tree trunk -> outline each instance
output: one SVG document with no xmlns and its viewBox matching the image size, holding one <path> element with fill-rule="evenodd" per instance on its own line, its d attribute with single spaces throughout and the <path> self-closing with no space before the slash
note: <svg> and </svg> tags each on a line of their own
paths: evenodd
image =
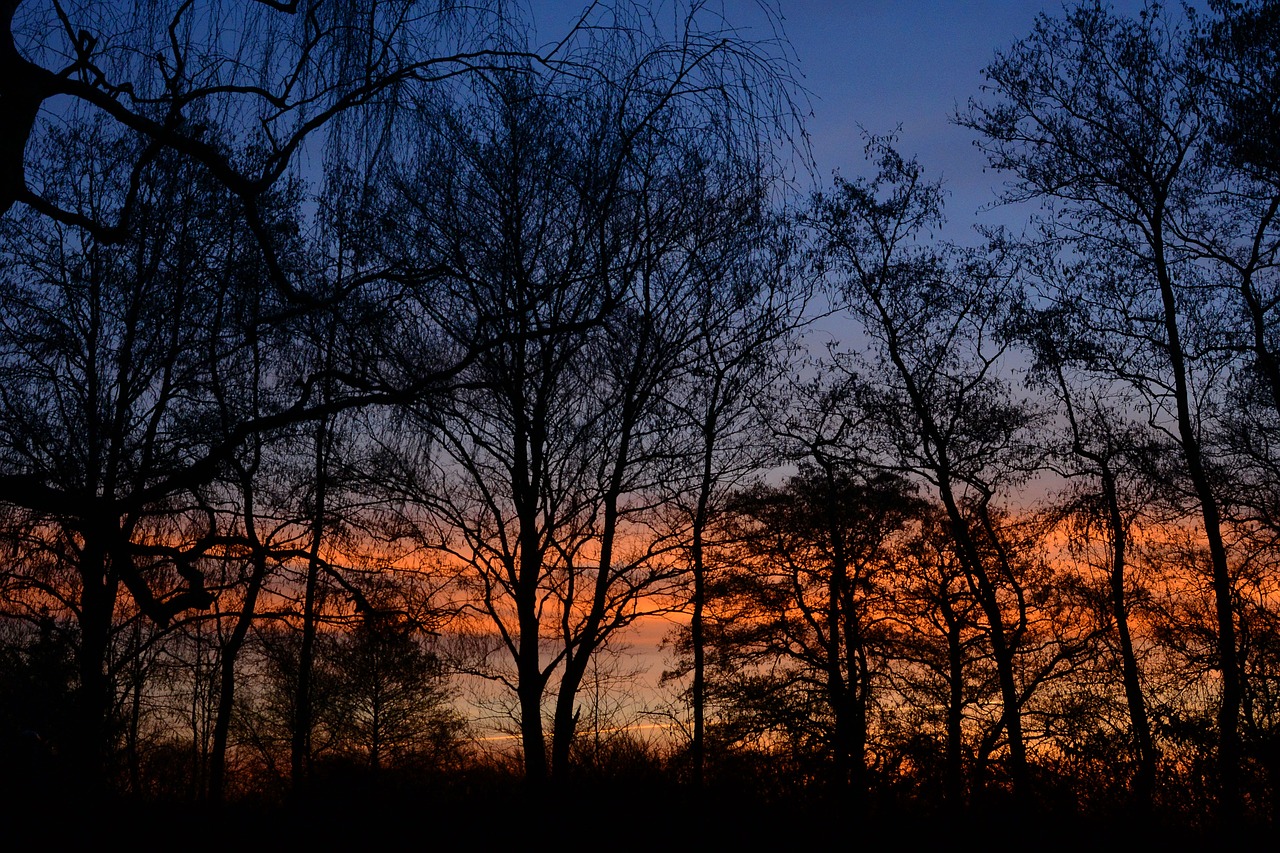
<svg viewBox="0 0 1280 853">
<path fill-rule="evenodd" d="M 311 739 L 314 722 L 313 695 L 312 687 L 317 629 L 317 603 L 319 592 L 320 556 L 325 524 L 328 470 L 327 464 L 329 431 L 327 422 L 322 420 L 317 424 L 315 436 L 315 502 L 305 584 L 302 620 L 302 637 L 298 659 L 293 728 L 291 742 L 291 768 L 292 782 L 295 792 L 305 788 L 311 764 Z"/>
<path fill-rule="evenodd" d="M 82 584 L 80 626 L 81 637 L 77 660 L 79 685 L 76 696 L 71 765 L 76 783 L 87 797 L 99 797 L 106 793 L 108 785 L 107 764 L 110 741 L 110 719 L 113 702 L 112 687 L 106 668 L 117 589 L 108 567 L 109 559 L 97 534 L 86 533 L 79 568 Z"/>
<path fill-rule="evenodd" d="M 542 564 L 534 522 L 522 518 L 521 555 L 516 591 L 516 602 L 519 624 L 519 635 L 517 651 L 517 691 L 520 707 L 520 728 L 526 781 L 536 788 L 544 785 L 549 778 L 548 761 L 542 715 L 542 701 L 546 683 L 546 674 L 542 671 L 540 651 L 541 635 L 538 611 L 537 590 Z"/>
<path fill-rule="evenodd" d="M 1194 425 L 1184 352 L 1181 347 L 1178 311 L 1172 279 L 1165 260 L 1162 234 L 1157 226 L 1154 230 L 1153 249 L 1164 314 L 1163 319 L 1170 365 L 1173 375 L 1179 437 L 1189 476 L 1200 505 L 1203 526 L 1211 558 L 1212 580 L 1217 628 L 1217 654 L 1221 680 L 1221 695 L 1218 715 L 1220 811 L 1223 821 L 1232 825 L 1242 813 L 1241 789 L 1239 718 L 1242 698 L 1236 649 L 1232 594 L 1233 590 L 1225 545 L 1222 534 L 1219 504 L 1203 460 L 1202 446 Z"/>
<path fill-rule="evenodd" d="M 1103 463 L 1101 467 L 1103 489 L 1108 508 L 1108 516 L 1112 537 L 1111 570 L 1109 574 L 1112 613 L 1115 620 L 1121 655 L 1123 683 L 1133 732 L 1137 747 L 1138 765 L 1134 786 L 1134 796 L 1140 813 L 1150 813 L 1154 789 L 1157 754 L 1146 709 L 1139 668 L 1131 635 L 1125 587 L 1125 573 L 1127 554 L 1127 531 L 1120 509 L 1115 479 L 1108 465 Z"/>
<path fill-rule="evenodd" d="M 537 652 L 537 631 L 532 629 L 530 638 L 526 639 L 526 631 L 522 629 L 520 641 L 520 659 L 517 666 L 519 683 L 517 691 L 520 707 L 520 728 L 526 781 L 536 787 L 545 784 L 549 776 L 544 732 L 542 720 L 542 700 L 544 683 Z"/>
<path fill-rule="evenodd" d="M 245 507 L 244 516 L 246 537 L 251 544 L 253 566 L 244 595 L 242 606 L 230 636 L 222 649 L 219 677 L 219 689 L 212 741 L 209 778 L 209 798 L 216 803 L 222 802 L 225 794 L 226 757 L 230 726 L 235 700 L 236 676 L 236 663 L 254 619 L 257 600 L 267 571 L 267 557 L 266 552 L 256 533 L 254 492 L 246 476 L 245 481 Z"/>
<path fill-rule="evenodd" d="M 949 810 L 956 816 L 965 809 L 964 767 L 963 755 L 964 661 L 960 621 L 945 599 L 947 593 L 945 581 L 942 591 L 947 623 L 948 679 L 949 694 L 946 716 L 945 795 Z"/>
<path fill-rule="evenodd" d="M 705 785 L 705 720 L 706 686 L 705 614 L 706 594 L 705 534 L 708 521 L 713 475 L 715 440 L 718 426 L 716 405 L 721 395 L 721 376 L 717 373 L 703 425 L 702 472 L 692 526 L 690 552 L 693 576 L 693 590 L 690 635 L 693 657 L 693 681 L 691 687 L 691 699 L 693 715 L 693 733 L 690 752 L 693 786 L 699 790 Z"/>
</svg>

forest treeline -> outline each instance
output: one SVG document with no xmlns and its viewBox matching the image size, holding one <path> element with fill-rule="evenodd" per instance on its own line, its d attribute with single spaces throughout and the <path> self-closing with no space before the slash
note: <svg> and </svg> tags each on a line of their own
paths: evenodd
<svg viewBox="0 0 1280 853">
<path fill-rule="evenodd" d="M 847 814 L 960 815 L 996 805 L 1097 817 L 1152 816 L 1189 825 L 1271 823 L 1280 809 L 1280 119 L 1280 5 L 1262 0 L 1124 15 L 1093 1 L 1062 8 L 1011 46 L 994 45 L 985 88 L 957 112 L 1027 221 L 1018 231 L 987 228 L 963 245 L 939 239 L 946 189 L 887 135 L 853 140 L 866 159 L 814 185 L 805 169 L 803 91 L 777 8 L 744 4 L 751 30 L 715 4 L 596 3 L 550 40 L 507 3 L 3 0 L 0 154 L 0 773 L 8 798 L 118 795 L 144 802 L 278 802 L 335 784 L 460 785 L 502 777 L 546 785 L 629 780 L 781 798 L 836 797 Z M 640 691 L 627 638 L 663 616 L 672 623 L 660 685 Z M 820 347 L 817 327 L 842 329 L 842 342 Z"/>
</svg>

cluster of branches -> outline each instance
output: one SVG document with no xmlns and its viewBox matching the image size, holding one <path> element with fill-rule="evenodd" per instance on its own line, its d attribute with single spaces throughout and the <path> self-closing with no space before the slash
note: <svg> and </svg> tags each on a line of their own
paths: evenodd
<svg viewBox="0 0 1280 853">
<path fill-rule="evenodd" d="M 867 177 L 842 179 L 795 205 L 783 180 L 796 109 L 784 42 L 748 41 L 699 3 L 673 19 L 596 3 L 563 40 L 538 50 L 505 8 L 422 11 L 419 4 L 245 4 L 233 28 L 226 4 L 139 4 L 131 16 L 52 3 L 45 22 L 31 3 L 11 5 L 4 104 L 35 102 L 7 145 L 0 337 L 0 595 L 7 634 L 4 677 L 18 685 L 2 723 L 59 746 L 82 781 L 154 791 L 148 756 L 181 754 L 191 794 L 213 798 L 271 777 L 300 791 L 325 757 L 454 768 L 462 755 L 459 685 L 490 685 L 480 706 L 512 724 L 521 772 L 534 782 L 570 778 L 590 760 L 578 724 L 628 630 L 647 617 L 676 616 L 672 771 L 697 786 L 740 772 L 818 785 L 865 811 L 884 795 L 961 809 L 1008 795 L 1024 807 L 1062 795 L 1084 804 L 1269 818 L 1280 803 L 1280 625 L 1274 578 L 1280 402 L 1275 57 L 1280 21 L 1271 3 L 1213 4 L 1204 19 L 1150 8 L 1131 20 L 1093 2 L 1047 18 L 988 67 L 989 89 L 957 116 L 1009 180 L 1009 202 L 1039 202 L 1024 234 L 986 233 L 979 247 L 937 242 L 945 191 L 885 138 L 867 138 Z M 821 355 L 799 346 L 817 288 L 853 338 Z"/>
<path fill-rule="evenodd" d="M 856 324 L 864 343 L 821 362 L 822 378 L 803 388 L 776 431 L 802 470 L 784 485 L 743 493 L 726 514 L 725 559 L 716 595 L 717 693 L 726 738 L 823 757 L 835 784 L 863 801 L 870 791 L 935 784 L 934 797 L 959 809 L 996 789 L 1028 804 L 1060 773 L 1073 799 L 1213 813 L 1231 827 L 1247 812 L 1269 821 L 1276 805 L 1275 545 L 1276 303 L 1279 191 L 1275 169 L 1274 60 L 1280 22 L 1273 4 L 1215 4 L 1205 21 L 1149 7 L 1132 19 L 1086 2 L 1057 18 L 1046 17 L 986 69 L 989 88 L 956 117 L 1009 180 L 1007 202 L 1039 202 L 1024 234 L 990 233 L 977 249 L 940 244 L 928 232 L 941 223 L 943 190 L 885 139 L 868 139 L 869 178 L 834 181 L 804 215 L 837 308 Z"/>
<path fill-rule="evenodd" d="M 643 594 L 670 581 L 663 545 L 635 546 L 630 532 L 659 526 L 659 490 L 676 489 L 689 413 L 679 408 L 732 344 L 744 361 L 781 334 L 797 300 L 776 248 L 778 147 L 795 113 L 784 44 L 744 39 L 698 2 L 659 17 L 642 4 L 590 4 L 560 40 L 541 47 L 507 4 L 248 3 L 6 3 L 5 131 L 0 492 L 6 554 L 2 579 L 6 618 L 38 628 L 50 620 L 74 636 L 74 698 L 58 749 L 91 790 L 118 776 L 122 717 L 131 688 L 134 742 L 152 661 L 190 659 L 190 682 L 209 707 L 195 734 L 211 797 L 222 796 L 235 716 L 240 669 L 272 670 L 241 651 L 289 648 L 288 777 L 300 786 L 317 751 L 321 657 L 343 624 L 438 634 L 445 617 L 477 617 L 508 654 L 505 666 L 479 650 L 458 664 L 511 686 L 520 703 L 529 775 L 546 775 L 541 703 L 556 696 L 556 765 L 573 737 L 574 699 L 593 655 L 635 616 Z M 298 632 L 292 646 L 269 639 L 280 625 Z"/>
</svg>

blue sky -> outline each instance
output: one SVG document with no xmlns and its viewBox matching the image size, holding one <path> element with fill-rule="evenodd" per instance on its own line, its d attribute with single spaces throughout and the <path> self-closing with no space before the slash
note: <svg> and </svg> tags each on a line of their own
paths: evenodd
<svg viewBox="0 0 1280 853">
<path fill-rule="evenodd" d="M 1038 12 L 1057 17 L 1066 9 L 1063 3 L 1037 0 L 942 0 L 930 2 L 879 0 L 781 0 L 787 32 L 812 95 L 814 113 L 808 124 L 820 175 L 827 181 L 834 168 L 851 177 L 863 169 L 859 125 L 879 135 L 901 126 L 900 151 L 917 156 L 929 175 L 942 177 L 951 193 L 947 209 L 953 239 L 976 222 L 1018 225 L 1019 216 L 1007 209 L 978 213 L 979 209 L 993 202 L 1003 177 L 985 168 L 984 154 L 973 146 L 974 134 L 950 121 L 970 97 L 981 96 L 982 70 L 996 54 L 1030 32 Z M 1112 5 L 1120 13 L 1136 15 L 1142 9 L 1142 0 L 1120 0 Z"/>
<path fill-rule="evenodd" d="M 995 52 L 1030 32 L 1037 13 L 1060 15 L 1066 7 L 1058 0 L 804 0 L 772 0 L 782 13 L 784 31 L 794 51 L 813 112 L 807 122 L 819 178 L 828 182 L 834 169 L 851 178 L 863 171 L 861 128 L 880 135 L 900 127 L 899 148 L 905 154 L 917 156 L 929 175 L 943 177 L 951 194 L 947 207 L 950 224 L 945 236 L 963 240 L 975 222 L 1017 224 L 1019 216 L 1007 210 L 977 214 L 979 208 L 993 201 L 1002 177 L 984 169 L 984 155 L 972 146 L 973 134 L 949 120 L 983 84 L 981 69 L 993 59 Z M 587 4 L 585 0 L 528 0 L 540 33 L 559 32 Z M 722 12 L 728 24 L 742 27 L 746 36 L 768 37 L 771 33 L 758 24 L 757 0 L 713 0 L 707 5 Z M 1124 14 L 1136 14 L 1142 7 L 1142 0 L 1116 0 L 1112 6 Z"/>
</svg>

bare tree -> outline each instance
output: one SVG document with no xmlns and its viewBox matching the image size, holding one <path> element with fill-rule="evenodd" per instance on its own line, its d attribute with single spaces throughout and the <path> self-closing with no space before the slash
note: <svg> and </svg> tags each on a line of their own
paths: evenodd
<svg viewBox="0 0 1280 853">
<path fill-rule="evenodd" d="M 752 645 L 722 652 L 728 660 L 754 659 L 768 670 L 771 656 L 796 690 L 818 692 L 821 701 L 802 703 L 823 709 L 828 729 L 811 732 L 826 748 L 834 790 L 847 795 L 855 812 L 865 814 L 869 786 L 867 751 L 878 688 L 884 676 L 888 633 L 884 628 L 893 608 L 886 598 L 886 576 L 895 569 L 893 541 L 921 507 L 906 479 L 882 472 L 861 475 L 819 450 L 784 487 L 757 487 L 738 494 L 732 507 L 748 562 L 736 570 L 754 576 L 725 586 L 738 593 L 737 618 L 755 621 Z M 820 728 L 819 718 L 811 718 L 808 725 Z"/>
<path fill-rule="evenodd" d="M 921 244 L 926 229 L 940 221 L 942 191 L 938 184 L 927 182 L 918 163 L 904 159 L 884 139 L 870 139 L 867 154 L 879 171 L 871 180 L 846 181 L 838 177 L 832 194 L 817 197 L 812 218 L 823 262 L 832 273 L 840 305 L 858 321 L 870 344 L 869 379 L 861 376 L 865 405 L 883 425 L 876 433 L 886 437 L 879 461 L 922 478 L 944 507 L 959 560 L 983 612 L 999 678 L 1003 709 L 1000 724 L 1007 741 L 1013 787 L 1018 796 L 1027 795 L 1029 779 L 1021 710 L 1025 698 L 1018 682 L 1016 659 L 1028 627 L 1024 592 L 1012 539 L 1002 527 L 998 501 L 1028 476 L 1026 431 L 1034 422 L 1034 411 L 1017 398 L 1001 374 L 1010 343 L 1006 331 L 1009 308 L 1018 301 L 1017 289 L 998 252 L 981 255 Z"/>
<path fill-rule="evenodd" d="M 217 212 L 221 198 L 194 174 L 163 164 L 137 183 L 130 241 L 103 245 L 85 230 L 56 226 L 34 215 L 6 222 L 7 281 L 3 312 L 3 355 L 10 380 L 4 388 L 1 491 L 4 501 L 39 523 L 71 573 L 71 582 L 56 592 L 76 613 L 80 628 L 81 755 L 87 779 L 101 779 L 110 691 L 104 668 L 116 608 L 123 587 L 148 617 L 163 625 L 184 608 L 207 605 L 210 596 L 192 560 L 208 545 L 185 539 L 187 525 L 211 533 L 197 499 L 172 484 L 184 477 L 193 441 L 188 427 L 203 418 L 201 386 L 209 364 L 225 354 L 224 327 L 216 315 L 223 295 L 218 272 L 241 263 L 234 231 Z M 78 124 L 46 150 L 42 176 L 65 204 L 90 213 L 113 208 L 127 190 L 116 152 L 126 153 L 129 145 L 100 124 Z M 93 180 L 81 180 L 80 169 L 87 169 Z"/>
<path fill-rule="evenodd" d="M 676 569 L 661 555 L 675 545 L 658 534 L 656 503 L 671 463 L 677 420 L 670 403 L 698 348 L 699 318 L 715 308 L 697 264 L 711 259 L 698 245 L 727 220 L 702 221 L 716 193 L 756 192 L 736 169 L 718 184 L 717 167 L 760 162 L 774 119 L 749 103 L 720 100 L 724 81 L 760 80 L 766 93 L 784 82 L 753 46 L 698 28 L 701 18 L 690 16 L 675 45 L 650 29 L 618 31 L 569 51 L 582 61 L 576 73 L 544 74 L 524 65 L 491 75 L 468 92 L 464 106 L 425 104 L 415 155 L 389 199 L 402 198 L 406 228 L 390 236 L 413 260 L 405 263 L 432 288 L 403 283 L 412 323 L 425 315 L 453 345 L 484 341 L 457 394 L 417 409 L 418 424 L 436 445 L 435 482 L 411 486 L 427 517 L 418 522 L 426 540 L 459 564 L 472 612 L 483 618 L 514 670 L 482 670 L 510 687 L 518 702 L 526 772 L 534 780 L 567 772 L 577 718 L 576 696 L 594 655 L 638 616 L 643 598 L 670 583 Z M 548 690 L 553 691 L 550 769 L 542 719 Z M 413 480 L 432 468 L 401 472 Z"/>
<path fill-rule="evenodd" d="M 1240 677 L 1234 609 L 1235 592 L 1225 509 L 1237 488 L 1226 474 L 1223 422 L 1228 380 L 1242 375 L 1238 353 L 1248 353 L 1260 376 L 1267 376 L 1272 358 L 1266 297 L 1260 290 L 1275 251 L 1275 193 L 1240 169 L 1240 158 L 1214 144 L 1214 105 L 1204 80 L 1223 70 L 1195 62 L 1195 33 L 1175 15 L 1152 5 L 1135 18 L 1123 18 L 1099 3 L 1085 3 L 1056 18 L 1040 17 L 1030 35 L 1004 52 L 987 68 L 991 98 L 972 102 L 959 121 L 979 132 L 992 165 L 1011 174 L 1010 198 L 1049 202 L 1054 215 L 1044 221 L 1049 235 L 1077 257 L 1103 260 L 1066 287 L 1046 287 L 1043 298 L 1077 314 L 1099 343 L 1100 369 L 1144 398 L 1150 423 L 1164 432 L 1179 450 L 1189 485 L 1188 503 L 1200 520 L 1211 561 L 1221 699 L 1218 721 L 1221 810 L 1228 819 L 1241 811 Z M 1235 8 L 1215 7 L 1229 28 Z"/>
<path fill-rule="evenodd" d="M 19 204 L 61 223 L 86 229 L 103 243 L 124 238 L 143 175 L 159 157 L 204 171 L 239 209 L 260 247 L 273 284 L 284 293 L 297 295 L 262 202 L 335 117 L 365 109 L 386 114 L 406 87 L 437 82 L 482 66 L 506 52 L 476 46 L 506 22 L 502 4 L 418 4 L 401 0 L 368 0 L 347 4 L 290 0 L 247 0 L 229 4 L 178 0 L 113 4 L 35 0 L 6 0 L 0 7 L 3 35 L 0 39 L 0 103 L 8 117 L 0 141 L 0 215 Z M 68 112 L 94 116 L 133 141 L 121 166 L 129 189 L 117 210 L 92 210 L 66 205 L 30 166 Z"/>
<path fill-rule="evenodd" d="M 1137 762 L 1133 793 L 1140 813 L 1151 811 L 1158 758 L 1140 666 L 1140 656 L 1133 634 L 1136 624 L 1134 598 L 1141 598 L 1130 567 L 1133 549 L 1130 543 L 1145 506 L 1158 502 L 1158 492 L 1168 485 L 1157 461 L 1167 449 L 1150 430 L 1123 414 L 1125 400 L 1110 384 L 1088 374 L 1101 343 L 1072 317 L 1054 309 L 1033 313 L 1024 333 L 1036 360 L 1033 372 L 1053 396 L 1067 419 L 1060 446 L 1046 445 L 1046 457 L 1060 460 L 1053 466 L 1070 482 L 1053 513 L 1072 531 L 1072 542 L 1088 561 L 1090 545 L 1099 539 L 1106 547 L 1104 556 L 1095 559 L 1105 580 L 1109 611 L 1120 660 L 1120 670 Z M 1146 521 L 1157 523 L 1149 513 Z"/>
<path fill-rule="evenodd" d="M 675 393 L 667 395 L 680 430 L 671 439 L 672 461 L 665 479 L 670 523 L 681 529 L 689 570 L 689 703 L 692 713 L 690 756 L 693 783 L 701 787 L 705 773 L 706 685 L 705 614 L 709 579 L 719 558 L 716 530 L 731 494 L 776 461 L 778 453 L 767 423 L 771 397 L 779 394 L 804 321 L 810 285 L 799 266 L 792 216 L 768 209 L 768 164 L 746 163 L 694 166 L 695 186 L 683 194 L 686 203 L 702 211 L 684 238 L 702 290 L 692 305 L 689 362 Z"/>
</svg>

